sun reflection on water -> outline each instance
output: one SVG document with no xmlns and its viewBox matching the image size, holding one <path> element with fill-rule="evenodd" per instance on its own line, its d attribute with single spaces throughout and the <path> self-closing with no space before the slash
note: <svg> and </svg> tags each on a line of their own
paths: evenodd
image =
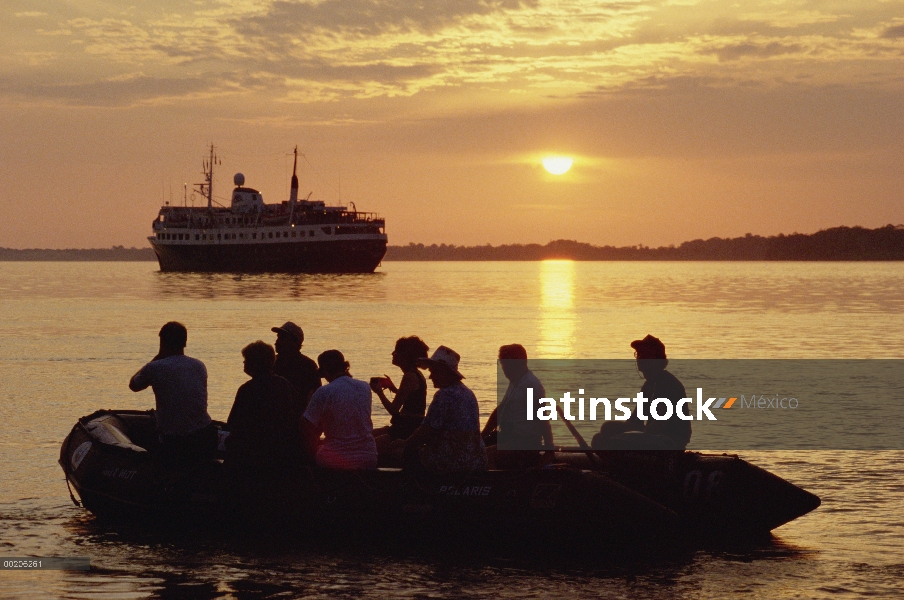
<svg viewBox="0 0 904 600">
<path fill-rule="evenodd" d="M 540 339 L 538 349 L 538 358 L 570 358 L 574 356 L 575 326 L 574 294 L 575 288 L 575 266 L 572 260 L 546 260 L 540 264 L 541 303 L 540 308 Z"/>
</svg>

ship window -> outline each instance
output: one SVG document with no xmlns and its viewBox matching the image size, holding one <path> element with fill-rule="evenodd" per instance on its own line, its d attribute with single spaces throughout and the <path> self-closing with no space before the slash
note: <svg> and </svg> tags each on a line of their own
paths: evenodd
<svg viewBox="0 0 904 600">
<path fill-rule="evenodd" d="M 195 236 L 195 240 L 199 240 L 200 239 L 200 235 L 196 234 Z"/>
<path fill-rule="evenodd" d="M 217 234 L 217 239 L 220 240 L 221 238 L 221 234 Z"/>
<path fill-rule="evenodd" d="M 243 239 L 244 237 L 244 233 L 240 233 L 239 236 L 240 239 Z"/>
<path fill-rule="evenodd" d="M 257 234 L 255 233 L 252 234 L 252 239 L 257 239 Z"/>
<path fill-rule="evenodd" d="M 273 232 L 269 232 L 268 234 L 268 238 L 273 238 Z"/>
<path fill-rule="evenodd" d="M 288 231 L 284 231 L 286 232 L 283 232 L 283 237 L 288 239 L 289 235 Z"/>
</svg>

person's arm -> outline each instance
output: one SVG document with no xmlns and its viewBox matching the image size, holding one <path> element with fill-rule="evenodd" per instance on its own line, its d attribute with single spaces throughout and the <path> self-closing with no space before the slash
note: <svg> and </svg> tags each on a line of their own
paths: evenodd
<svg viewBox="0 0 904 600">
<path fill-rule="evenodd" d="M 301 417 L 300 430 L 303 448 L 306 455 L 312 459 L 316 456 L 323 430 L 319 428 L 306 417 Z"/>
<path fill-rule="evenodd" d="M 129 387 L 131 391 L 136 392 L 142 391 L 151 385 L 152 381 L 148 369 L 151 363 L 148 363 L 132 376 L 129 382 Z M 158 358 L 156 356 L 154 360 Z"/>
<path fill-rule="evenodd" d="M 481 437 L 485 438 L 494 431 L 496 430 L 497 426 L 497 420 L 498 406 L 492 412 L 488 419 L 488 420 L 481 433 Z"/>
<path fill-rule="evenodd" d="M 541 421 L 541 435 L 543 439 L 543 445 L 545 449 L 554 449 L 554 444 L 552 430 L 551 425 L 551 421 Z"/>
<path fill-rule="evenodd" d="M 418 462 L 419 459 L 418 454 L 420 449 L 426 444 L 434 430 L 431 426 L 424 424 L 419 426 L 405 442 L 403 453 L 403 464 L 408 465 Z"/>
<path fill-rule="evenodd" d="M 417 376 L 413 373 L 407 373 L 403 376 L 399 389 L 395 389 L 390 380 L 388 389 L 395 392 L 394 400 L 390 401 L 386 397 L 382 386 L 378 385 L 371 385 L 371 389 L 376 393 L 387 412 L 394 417 L 400 413 L 409 396 L 417 391 L 418 387 Z"/>
<path fill-rule="evenodd" d="M 397 415 L 398 411 L 394 410 L 391 402 L 387 398 L 382 388 L 378 385 L 372 383 L 370 387 L 373 392 L 377 395 L 386 411 L 393 417 Z"/>
</svg>

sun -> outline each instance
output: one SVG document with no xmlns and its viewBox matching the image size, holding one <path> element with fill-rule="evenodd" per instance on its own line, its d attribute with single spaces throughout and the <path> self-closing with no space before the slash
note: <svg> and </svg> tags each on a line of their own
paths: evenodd
<svg viewBox="0 0 904 600">
<path fill-rule="evenodd" d="M 544 167 L 550 174 L 557 175 L 561 175 L 569 171 L 574 162 L 572 158 L 564 156 L 551 156 L 549 157 L 543 158 L 542 163 Z"/>
</svg>

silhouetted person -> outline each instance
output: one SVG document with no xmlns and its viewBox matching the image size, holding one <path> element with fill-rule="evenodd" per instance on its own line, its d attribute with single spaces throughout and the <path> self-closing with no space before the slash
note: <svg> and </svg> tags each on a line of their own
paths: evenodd
<svg viewBox="0 0 904 600">
<path fill-rule="evenodd" d="M 375 439 L 387 434 L 392 440 L 407 439 L 423 422 L 426 410 L 427 382 L 415 364 L 418 359 L 427 358 L 428 346 L 417 336 L 399 338 L 392 353 L 392 364 L 399 367 L 404 374 L 397 389 L 388 377 L 375 377 L 370 380 L 371 389 L 376 393 L 384 407 L 391 416 L 390 426 L 374 430 Z M 395 394 L 393 400 L 389 402 L 383 390 L 388 389 Z"/>
<path fill-rule="evenodd" d="M 227 421 L 227 427 L 231 434 L 226 438 L 227 464 L 231 468 L 242 470 L 265 471 L 276 473 L 288 467 L 300 457 L 301 445 L 297 419 L 293 420 L 295 396 L 292 386 L 286 379 L 272 373 L 275 357 L 274 348 L 262 341 L 256 341 L 243 348 L 244 370 L 251 378 L 239 388 Z"/>
<path fill-rule="evenodd" d="M 666 370 L 668 364 L 664 344 L 657 338 L 648 334 L 644 339 L 632 341 L 631 346 L 634 350 L 638 369 L 646 380 L 642 386 L 641 391 L 650 402 L 659 398 L 670 399 L 672 406 L 672 416 L 667 420 L 657 420 L 648 415 L 648 419 L 645 423 L 638 418 L 635 411 L 628 420 L 623 422 L 609 421 L 603 423 L 599 435 L 595 436 L 592 444 L 594 448 L 606 448 L 608 441 L 615 435 L 632 431 L 642 432 L 657 439 L 643 445 L 652 448 L 661 443 L 662 449 L 683 450 L 691 440 L 691 421 L 679 418 L 677 408 L 679 401 L 686 397 L 685 387 L 675 376 Z M 648 413 L 652 405 L 648 402 L 646 406 Z M 684 417 L 690 417 L 685 412 Z"/>
<path fill-rule="evenodd" d="M 431 380 L 437 390 L 427 411 L 423 424 L 407 439 L 404 451 L 407 466 L 420 466 L 430 471 L 443 472 L 462 472 L 487 470 L 487 459 L 479 423 L 479 410 L 476 396 L 461 381 L 464 377 L 458 370 L 460 355 L 446 346 L 439 346 L 429 359 L 417 360 L 418 367 L 429 369 Z"/>
<path fill-rule="evenodd" d="M 541 454 L 535 450 L 553 449 L 553 439 L 550 421 L 536 419 L 528 421 L 526 417 L 527 411 L 527 389 L 532 387 L 534 399 L 545 397 L 545 390 L 541 382 L 528 367 L 526 349 L 518 343 L 500 347 L 498 356 L 501 368 L 509 383 L 503 398 L 496 409 L 492 412 L 481 435 L 485 439 L 497 429 L 497 445 L 493 450 L 496 466 L 500 468 L 525 468 L 537 465 L 542 459 Z"/>
<path fill-rule="evenodd" d="M 158 354 L 132 377 L 129 383 L 130 390 L 137 392 L 152 386 L 157 407 L 155 413 L 160 446 L 158 456 L 162 463 L 168 466 L 178 466 L 212 457 L 217 448 L 217 430 L 207 411 L 207 371 L 203 363 L 199 360 L 185 356 L 184 351 L 187 341 L 187 330 L 180 322 L 167 322 L 159 332 L 160 343 Z"/>
<path fill-rule="evenodd" d="M 301 429 L 309 453 L 315 456 L 317 466 L 335 469 L 368 469 L 377 467 L 377 450 L 373 435 L 373 427 L 371 417 L 372 398 L 370 388 L 367 383 L 352 378 L 349 372 L 349 364 L 339 350 L 329 350 L 318 355 L 319 374 L 329 382 L 315 391 L 301 421 Z M 321 433 L 324 437 L 323 443 L 317 446 Z"/>
<path fill-rule="evenodd" d="M 301 349 L 304 339 L 304 334 L 301 328 L 293 322 L 289 321 L 279 327 L 274 327 L 270 330 L 277 334 L 275 345 L 276 355 L 276 362 L 273 368 L 273 373 L 283 377 L 291 383 L 295 393 L 295 399 L 294 418 L 296 423 L 304 413 L 312 393 L 322 385 L 316 362 L 301 353 Z"/>
</svg>

